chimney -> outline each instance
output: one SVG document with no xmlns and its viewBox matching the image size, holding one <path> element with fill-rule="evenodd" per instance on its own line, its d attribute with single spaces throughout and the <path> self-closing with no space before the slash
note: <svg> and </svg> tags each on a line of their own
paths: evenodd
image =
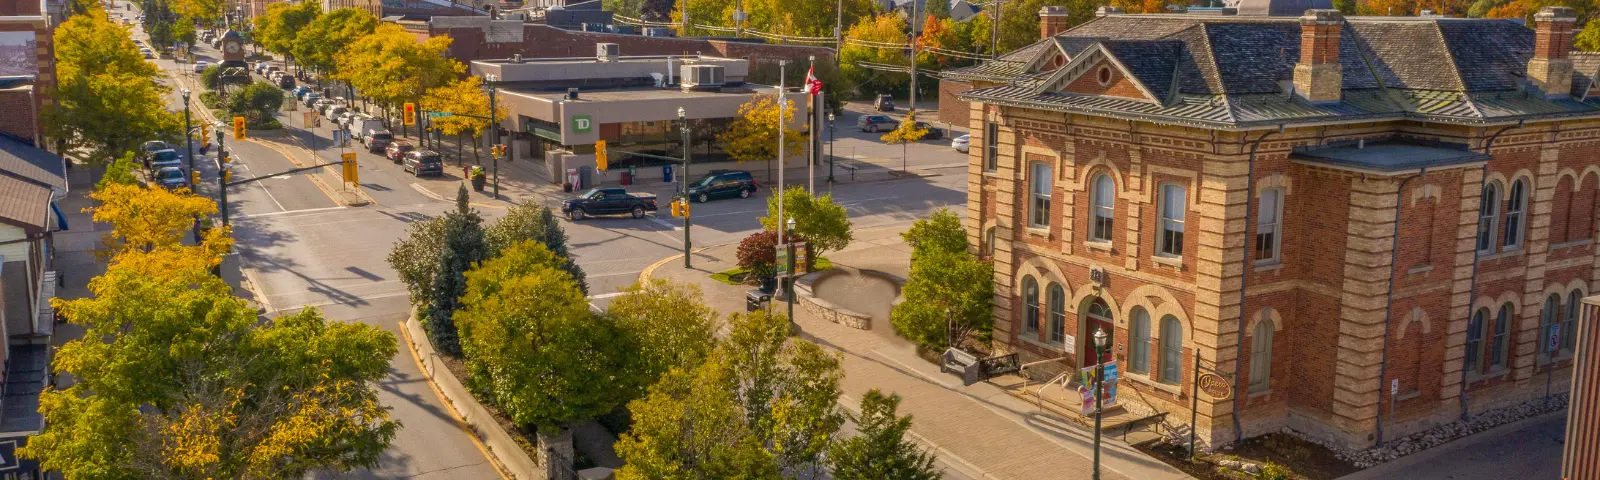
<svg viewBox="0 0 1600 480">
<path fill-rule="evenodd" d="M 1069 18 L 1067 10 L 1063 7 L 1059 6 L 1044 6 L 1039 12 L 1040 22 L 1041 39 L 1050 38 L 1068 29 L 1069 25 L 1068 22 Z"/>
<path fill-rule="evenodd" d="M 1095 16 L 1098 17 L 1104 17 L 1110 15 L 1120 15 L 1124 13 L 1121 8 L 1113 6 L 1102 6 L 1097 8 Z"/>
<path fill-rule="evenodd" d="M 1569 96 L 1572 87 L 1573 67 L 1569 54 L 1573 44 L 1572 32 L 1576 21 L 1575 11 L 1569 7 L 1546 6 L 1542 8 L 1534 17 L 1535 43 L 1532 56 L 1527 65 L 1527 78 L 1548 97 Z"/>
<path fill-rule="evenodd" d="M 1345 21 L 1343 16 L 1338 10 L 1326 9 L 1308 9 L 1300 19 L 1301 27 L 1300 62 L 1294 67 L 1293 80 L 1296 95 L 1310 103 L 1334 103 L 1341 100 L 1342 88 L 1342 71 L 1339 59 L 1340 34 Z"/>
</svg>

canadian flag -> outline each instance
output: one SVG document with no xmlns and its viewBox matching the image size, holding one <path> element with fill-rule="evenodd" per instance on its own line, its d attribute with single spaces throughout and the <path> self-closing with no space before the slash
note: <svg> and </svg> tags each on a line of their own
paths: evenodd
<svg viewBox="0 0 1600 480">
<path fill-rule="evenodd" d="M 809 69 L 805 82 L 805 92 L 809 95 L 814 95 L 819 94 L 823 87 L 823 83 L 814 76 L 814 66 Z"/>
</svg>

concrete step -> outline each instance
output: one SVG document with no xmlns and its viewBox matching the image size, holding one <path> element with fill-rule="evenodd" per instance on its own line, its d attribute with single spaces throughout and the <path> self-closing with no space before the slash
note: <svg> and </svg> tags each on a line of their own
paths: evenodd
<svg viewBox="0 0 1600 480">
<path fill-rule="evenodd" d="M 1081 396 L 1076 390 L 1064 387 L 1059 381 L 1048 385 L 1043 385 L 1037 382 L 1024 382 L 1021 377 L 1014 375 L 1003 375 L 989 381 L 1014 396 L 1034 404 L 1060 417 L 1075 421 L 1086 427 L 1092 427 L 1094 420 L 1093 414 L 1083 415 L 1081 408 Z M 1151 420 L 1159 419 L 1162 415 L 1141 415 L 1128 410 L 1119 405 L 1115 405 L 1103 410 L 1101 420 L 1101 431 L 1121 435 L 1134 430 Z"/>
</svg>

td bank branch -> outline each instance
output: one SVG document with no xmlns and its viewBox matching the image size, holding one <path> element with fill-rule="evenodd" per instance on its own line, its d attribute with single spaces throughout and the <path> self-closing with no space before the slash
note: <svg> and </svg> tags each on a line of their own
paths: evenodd
<svg viewBox="0 0 1600 480">
<path fill-rule="evenodd" d="M 498 103 L 505 111 L 513 159 L 544 163 L 542 168 L 534 168 L 552 183 L 569 182 L 569 173 L 580 175 L 579 187 L 624 181 L 620 172 L 595 177 L 595 143 L 604 139 L 612 152 L 625 151 L 678 159 L 684 152 L 679 109 L 690 132 L 690 151 L 696 170 L 719 167 L 711 164 L 732 161 L 716 137 L 740 116 L 741 106 L 763 95 L 776 96 L 779 88 L 745 82 L 750 72 L 749 60 L 698 55 L 620 56 L 616 45 L 600 43 L 594 57 L 476 60 L 471 63 L 471 73 L 498 82 Z M 608 159 L 609 172 L 636 171 L 641 177 L 661 179 L 662 167 L 675 162 L 640 156 L 612 153 Z M 794 108 L 792 128 L 803 132 L 807 115 L 807 97 L 793 88 L 788 97 Z M 791 161 L 804 156 L 803 152 L 792 152 Z M 803 69 L 804 65 L 791 65 L 790 69 Z"/>
</svg>

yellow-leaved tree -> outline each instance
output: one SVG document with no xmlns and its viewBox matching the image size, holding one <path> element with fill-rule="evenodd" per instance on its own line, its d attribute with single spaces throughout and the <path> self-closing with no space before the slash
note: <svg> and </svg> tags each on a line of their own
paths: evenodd
<svg viewBox="0 0 1600 480">
<path fill-rule="evenodd" d="M 201 199 L 153 188 L 109 184 L 96 198 L 114 205 L 95 209 L 95 220 L 113 224 L 117 238 L 139 239 L 143 247 L 119 250 L 104 273 L 89 282 L 90 296 L 53 302 L 58 312 L 86 333 L 59 347 L 51 368 L 76 380 L 69 388 L 49 388 L 39 395 L 45 427 L 18 453 L 67 478 L 302 478 L 311 470 L 345 470 L 374 466 L 400 427 L 378 401 L 376 382 L 385 375 L 398 344 L 392 335 L 368 324 L 327 321 L 314 307 L 263 322 L 254 306 L 232 294 L 229 286 L 211 272 L 231 245 L 225 229 L 215 229 L 197 246 L 181 245 L 182 230 L 173 227 L 190 223 Z"/>
<path fill-rule="evenodd" d="M 805 143 L 803 134 L 794 127 L 794 100 L 785 99 L 786 108 L 780 109 L 777 95 L 758 95 L 740 107 L 738 116 L 718 138 L 727 154 L 739 162 L 767 160 L 768 179 L 772 178 L 771 161 L 778 156 L 779 118 L 781 109 L 785 157 L 803 155 L 802 147 Z"/>
<path fill-rule="evenodd" d="M 427 91 L 455 80 L 465 69 L 464 65 L 443 55 L 453 40 L 447 36 L 434 36 L 423 42 L 417 42 L 416 37 L 398 25 L 385 23 L 378 26 L 372 33 L 357 40 L 334 59 L 338 64 L 336 79 L 347 82 L 385 108 L 386 112 L 404 102 L 422 99 Z"/>
<path fill-rule="evenodd" d="M 60 26 L 54 35 L 58 78 L 55 102 L 45 107 L 41 116 L 48 135 L 66 142 L 66 149 L 81 152 L 87 159 L 99 163 L 108 163 L 151 139 L 175 139 L 182 125 L 180 116 L 166 110 L 162 94 L 168 90 L 154 81 L 159 71 L 140 54 L 129 36 L 128 28 L 111 22 L 103 10 L 92 9 L 89 13 L 75 16 Z"/>
<path fill-rule="evenodd" d="M 902 144 L 902 172 L 906 172 L 906 144 L 918 141 L 925 137 L 930 131 L 926 128 L 920 128 L 916 119 L 916 110 L 909 110 L 905 119 L 899 123 L 896 129 L 881 136 L 881 140 L 889 144 Z"/>
<path fill-rule="evenodd" d="M 487 132 L 490 124 L 490 102 L 479 77 L 471 76 L 429 90 L 421 102 L 421 108 L 430 112 L 449 112 L 450 115 L 428 119 L 429 128 L 448 136 L 466 135 L 477 139 Z M 506 117 L 506 108 L 502 105 L 496 105 L 494 116 L 495 121 L 503 121 Z M 460 158 L 461 142 L 457 142 L 457 157 Z M 478 142 L 474 142 L 475 158 L 478 154 Z"/>
</svg>

